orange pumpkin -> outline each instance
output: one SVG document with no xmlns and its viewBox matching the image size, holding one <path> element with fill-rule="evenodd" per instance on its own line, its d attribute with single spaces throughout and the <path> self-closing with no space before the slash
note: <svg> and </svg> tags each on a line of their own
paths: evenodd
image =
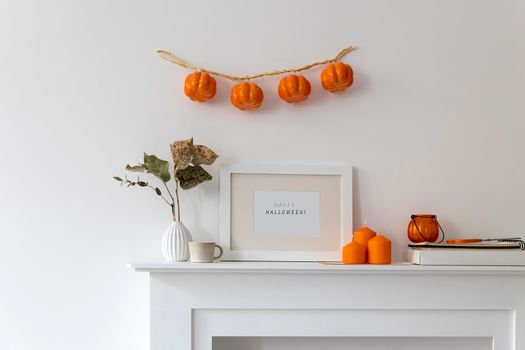
<svg viewBox="0 0 525 350">
<path fill-rule="evenodd" d="M 285 77 L 281 79 L 279 85 L 278 90 L 278 94 L 280 98 L 288 103 L 299 103 L 307 100 L 311 92 L 311 85 L 309 81 L 303 76 L 293 75 L 293 74 Z"/>
<path fill-rule="evenodd" d="M 352 85 L 353 81 L 353 71 L 350 65 L 339 62 L 335 62 L 327 65 L 325 69 L 321 73 L 321 82 L 324 89 L 333 93 L 338 92 L 344 91 Z"/>
<path fill-rule="evenodd" d="M 188 75 L 185 80 L 184 91 L 187 96 L 193 101 L 204 102 L 214 97 L 216 93 L 216 81 L 211 75 L 206 72 L 197 71 Z"/>
<path fill-rule="evenodd" d="M 233 86 L 231 92 L 231 101 L 232 105 L 241 110 L 252 110 L 256 109 L 260 107 L 263 101 L 264 97 L 263 90 L 259 86 L 254 83 L 243 82 Z"/>
</svg>

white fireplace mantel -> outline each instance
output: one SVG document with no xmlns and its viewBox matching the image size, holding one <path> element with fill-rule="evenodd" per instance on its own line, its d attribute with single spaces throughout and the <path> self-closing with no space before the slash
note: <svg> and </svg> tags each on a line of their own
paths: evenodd
<svg viewBox="0 0 525 350">
<path fill-rule="evenodd" d="M 190 350 L 212 350 L 214 341 L 226 337 L 317 337 L 325 339 L 347 337 L 386 339 L 391 337 L 460 339 L 465 338 L 490 339 L 491 350 L 525 350 L 525 267 L 485 266 L 418 266 L 405 264 L 387 265 L 341 265 L 316 263 L 266 262 L 227 262 L 204 264 L 152 262 L 129 264 L 134 270 L 150 272 L 151 350 L 185 349 Z"/>
<path fill-rule="evenodd" d="M 273 273 L 277 274 L 288 273 L 359 274 L 363 273 L 368 274 L 443 274 L 517 274 L 525 276 L 525 266 L 449 266 L 445 265 L 441 266 L 423 266 L 406 263 L 387 265 L 344 265 L 336 263 L 296 262 L 225 262 L 206 264 L 208 263 L 189 263 L 146 262 L 142 263 L 134 263 L 127 265 L 136 271 L 157 273 L 158 272 L 185 273 L 191 272 L 238 273 Z"/>
</svg>

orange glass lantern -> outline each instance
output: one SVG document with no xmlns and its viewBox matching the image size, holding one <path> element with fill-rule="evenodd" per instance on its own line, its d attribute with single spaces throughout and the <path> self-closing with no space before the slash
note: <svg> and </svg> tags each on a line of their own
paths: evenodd
<svg viewBox="0 0 525 350">
<path fill-rule="evenodd" d="M 443 241 L 445 235 L 437 219 L 437 215 L 429 214 L 417 214 L 415 215 L 411 215 L 411 220 L 408 226 L 407 232 L 409 240 L 415 243 L 428 242 L 435 242 L 439 237 L 439 233 L 441 229 L 442 234 L 442 238 L 439 242 Z"/>
</svg>

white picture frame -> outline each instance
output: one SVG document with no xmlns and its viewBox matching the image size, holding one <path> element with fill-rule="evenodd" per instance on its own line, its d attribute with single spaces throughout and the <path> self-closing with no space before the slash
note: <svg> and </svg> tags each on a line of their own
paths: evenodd
<svg viewBox="0 0 525 350">
<path fill-rule="evenodd" d="M 219 243 L 224 249 L 223 260 L 236 261 L 341 261 L 341 247 L 351 240 L 353 224 L 352 212 L 352 201 L 353 185 L 352 178 L 353 168 L 349 165 L 295 165 L 245 164 L 238 163 L 234 164 L 222 164 L 220 172 L 220 220 Z M 318 182 L 325 179 L 333 184 L 338 183 L 338 194 L 333 201 L 325 202 L 336 207 L 336 211 L 332 210 L 329 213 L 338 212 L 337 218 L 338 232 L 330 232 L 331 248 L 317 250 L 310 247 L 306 250 L 298 249 L 247 249 L 232 247 L 232 219 L 232 215 L 253 215 L 253 212 L 242 209 L 242 213 L 232 213 L 232 193 L 237 190 L 231 179 L 239 175 L 287 175 L 300 176 L 302 180 L 307 181 L 309 175 Z M 253 226 L 245 225 L 240 230 L 234 229 L 233 234 L 253 234 L 247 231 L 253 230 Z M 334 192 L 334 188 L 329 190 L 330 194 Z M 260 183 L 261 177 L 258 177 Z"/>
</svg>

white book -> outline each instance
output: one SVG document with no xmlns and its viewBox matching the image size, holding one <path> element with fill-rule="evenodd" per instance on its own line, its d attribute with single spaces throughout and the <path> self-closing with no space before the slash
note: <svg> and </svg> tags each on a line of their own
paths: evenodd
<svg viewBox="0 0 525 350">
<path fill-rule="evenodd" d="M 429 249 L 410 249 L 409 256 L 411 263 L 418 265 L 444 265 L 475 266 L 525 266 L 525 251 L 517 249 L 438 249 L 427 248 Z"/>
</svg>

